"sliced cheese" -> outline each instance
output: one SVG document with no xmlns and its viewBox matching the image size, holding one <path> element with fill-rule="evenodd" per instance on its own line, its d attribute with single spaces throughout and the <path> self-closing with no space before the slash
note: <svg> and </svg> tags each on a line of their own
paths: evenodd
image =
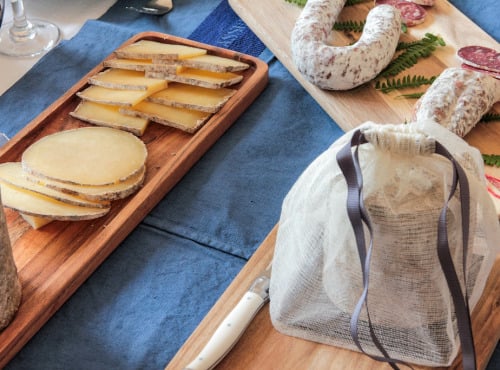
<svg viewBox="0 0 500 370">
<path fill-rule="evenodd" d="M 93 201 L 111 201 L 125 198 L 134 193 L 142 186 L 145 178 L 146 169 L 144 166 L 141 171 L 134 176 L 125 181 L 109 185 L 97 186 L 89 186 L 70 184 L 48 179 L 31 176 L 28 176 L 28 181 L 35 182 L 43 186 L 65 193 L 70 194 Z"/>
<path fill-rule="evenodd" d="M 35 230 L 39 229 L 44 226 L 53 221 L 53 219 L 44 217 L 28 215 L 23 213 L 20 213 L 21 217 Z"/>
<path fill-rule="evenodd" d="M 229 72 L 217 72 L 201 70 L 199 69 L 185 68 L 181 70 L 178 70 L 176 74 L 170 73 L 146 71 L 145 73 L 146 77 L 155 78 L 163 78 L 170 81 L 178 82 L 198 86 L 209 88 L 218 88 L 235 85 L 243 79 L 242 75 Z"/>
<path fill-rule="evenodd" d="M 161 60 L 153 63 L 151 59 L 140 59 L 118 58 L 115 58 L 104 61 L 104 66 L 116 69 L 128 70 L 137 71 L 152 71 L 170 73 L 175 73 L 178 66 L 174 61 L 168 61 Z"/>
<path fill-rule="evenodd" d="M 100 86 L 113 89 L 135 90 L 158 91 L 167 87 L 168 83 L 165 79 L 154 79 L 145 77 L 144 72 L 112 68 L 101 72 L 89 78 L 89 83 Z"/>
<path fill-rule="evenodd" d="M 206 55 L 197 56 L 185 59 L 181 59 L 174 62 L 179 65 L 187 67 L 196 69 L 207 70 L 217 72 L 232 72 L 241 71 L 245 70 L 249 68 L 249 64 L 233 59 L 228 58 L 209 54 L 204 54 Z M 161 62 L 161 60 L 153 59 L 153 64 Z"/>
<path fill-rule="evenodd" d="M 169 87 L 154 94 L 148 97 L 146 101 L 182 108 L 192 109 L 212 113 L 216 113 L 236 92 L 236 90 L 226 88 L 212 89 L 196 86 L 179 83 L 171 83 Z"/>
<path fill-rule="evenodd" d="M 93 219 L 104 216 L 109 210 L 109 208 L 99 208 L 81 207 L 58 201 L 50 197 L 24 189 L 15 186 L 0 180 L 0 185 L 3 205 L 24 214 L 33 216 L 49 218 L 56 220 L 67 221 L 72 221 Z"/>
<path fill-rule="evenodd" d="M 121 108 L 120 111 L 125 114 L 129 114 L 135 116 L 143 117 L 155 122 L 191 133 L 195 132 L 209 119 L 211 115 L 210 113 L 193 110 L 182 108 L 178 108 L 150 102 L 142 102 L 131 108 Z"/>
<path fill-rule="evenodd" d="M 156 91 L 127 90 L 119 89 L 113 89 L 92 85 L 81 91 L 76 93 L 82 99 L 98 103 L 122 106 L 132 106 L 143 100 Z"/>
<path fill-rule="evenodd" d="M 147 149 L 144 143 L 133 134 L 120 130 L 104 127 L 86 127 L 59 132 L 46 136 L 30 145 L 23 153 L 21 162 L 24 170 L 31 174 L 68 183 L 83 185 L 107 185 L 125 181 L 143 170 L 147 156 Z"/>
<path fill-rule="evenodd" d="M 140 137 L 145 131 L 149 122 L 147 119 L 121 114 L 118 106 L 114 106 L 87 101 L 81 101 L 74 111 L 69 113 L 71 116 L 84 121 L 100 126 L 105 126 L 128 131 Z"/>
<path fill-rule="evenodd" d="M 172 59 L 183 59 L 205 54 L 208 52 L 204 49 L 188 46 L 187 45 L 171 44 L 148 40 L 141 40 L 116 50 L 115 54 L 120 58 L 149 59 L 155 58 Z"/>
<path fill-rule="evenodd" d="M 109 202 L 87 200 L 77 196 L 61 192 L 41 185 L 28 180 L 20 162 L 9 162 L 0 164 L 0 180 L 20 188 L 44 195 L 55 199 L 62 202 L 78 206 L 98 208 L 109 208 L 110 204 Z"/>
</svg>

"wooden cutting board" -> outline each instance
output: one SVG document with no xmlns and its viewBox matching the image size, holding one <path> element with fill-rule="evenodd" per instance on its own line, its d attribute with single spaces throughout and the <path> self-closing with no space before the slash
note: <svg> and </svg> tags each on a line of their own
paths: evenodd
<svg viewBox="0 0 500 370">
<path fill-rule="evenodd" d="M 375 361 L 360 353 L 284 335 L 275 330 L 270 321 L 269 305 L 266 305 L 256 316 L 235 346 L 217 367 L 217 370 L 232 370 L 236 369 L 255 370 L 389 370 L 390 366 Z M 275 227 L 242 270 L 168 365 L 165 370 L 180 370 L 193 361 L 219 324 L 235 306 L 256 277 L 265 269 L 273 257 L 277 227 Z M 473 312 L 472 321 L 479 370 L 485 369 L 497 342 L 500 338 L 500 257 L 499 257 L 487 282 L 484 293 Z M 457 357 L 456 361 L 448 369 L 457 370 L 461 369 L 461 358 Z M 432 368 L 414 365 L 415 370 L 443 370 L 446 368 Z"/>
<path fill-rule="evenodd" d="M 15 261 L 23 291 L 22 303 L 14 319 L 0 334 L 0 370 L 12 358 L 141 221 L 233 123 L 264 89 L 268 81 L 268 67 L 264 62 L 251 56 L 177 37 L 155 32 L 145 32 L 132 37 L 124 45 L 140 40 L 148 40 L 206 48 L 210 54 L 241 60 L 251 66 L 243 72 L 243 81 L 231 87 L 238 90 L 219 111 L 195 134 L 190 134 L 155 123 L 150 124 L 141 138 L 147 146 L 148 151 L 146 179 L 141 189 L 133 195 L 125 199 L 113 202 L 110 212 L 105 216 L 96 220 L 72 222 L 55 221 L 35 231 L 14 211 L 6 209 L 7 223 Z M 88 78 L 105 69 L 102 62 L 91 71 L 8 142 L 0 151 L 0 163 L 19 161 L 25 148 L 47 134 L 89 125 L 70 116 L 80 100 L 75 93 L 88 86 Z"/>
<path fill-rule="evenodd" d="M 400 123 L 409 120 L 414 101 L 396 98 L 397 93 L 386 95 L 375 90 L 372 83 L 348 92 L 332 92 L 319 89 L 305 80 L 292 63 L 290 55 L 290 34 L 301 8 L 282 0 L 228 0 L 235 11 L 341 128 L 347 131 L 368 120 L 380 123 Z M 271 324 L 268 305 L 259 312 L 235 347 L 217 367 L 218 370 L 228 369 L 265 370 L 328 370 L 379 370 L 390 369 L 388 365 L 376 362 L 356 352 L 287 336 L 277 332 Z M 460 65 L 454 54 L 459 47 L 471 44 L 483 45 L 498 49 L 498 43 L 454 7 L 446 1 L 436 1 L 436 6 L 429 11 L 426 22 L 409 30 L 408 39 L 420 38 L 427 32 L 442 35 L 447 42 L 447 46 L 438 50 L 432 57 L 420 63 L 409 72 L 427 75 L 439 74 L 445 67 Z M 275 227 L 250 260 L 168 365 L 166 370 L 178 370 L 190 363 L 203 347 L 224 317 L 231 311 L 251 284 L 272 258 L 277 227 Z M 472 315 L 479 369 L 485 368 L 500 337 L 500 255 L 496 260 L 482 297 Z M 500 123 L 477 125 L 465 139 L 484 153 L 500 153 Z M 364 19 L 370 6 L 361 4 L 343 11 L 340 19 Z M 460 369 L 462 360 L 458 358 L 449 369 Z M 338 37 L 347 43 L 348 37 L 337 32 Z M 500 113 L 500 103 L 493 109 Z M 431 369 L 415 365 L 418 370 Z"/>
</svg>

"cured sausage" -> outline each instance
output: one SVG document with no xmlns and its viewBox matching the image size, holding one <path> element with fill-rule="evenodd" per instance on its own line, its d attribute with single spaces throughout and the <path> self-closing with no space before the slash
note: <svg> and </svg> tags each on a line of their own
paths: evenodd
<svg viewBox="0 0 500 370">
<path fill-rule="evenodd" d="M 483 115 L 489 111 L 495 102 L 500 100 L 500 81 L 493 78 L 483 73 L 453 67 L 445 69 L 424 94 L 415 104 L 412 120 L 418 121 L 431 119 L 447 128 L 462 138 L 478 123 Z"/>
<path fill-rule="evenodd" d="M 381 5 L 372 9 L 368 14 L 362 35 L 356 43 L 348 46 L 332 46 L 327 43 L 333 26 L 344 5 L 347 0 L 309 0 L 299 16 L 292 31 L 291 40 L 291 52 L 293 61 L 297 68 L 310 82 L 323 89 L 334 90 L 349 90 L 365 83 L 376 77 L 390 62 L 395 52 L 401 32 L 401 16 L 399 11 L 390 5 Z"/>
<path fill-rule="evenodd" d="M 500 53 L 493 49 L 487 47 L 481 46 L 467 46 L 460 48 L 457 52 L 457 56 L 461 59 L 463 63 L 481 69 L 494 72 L 500 73 Z"/>
<path fill-rule="evenodd" d="M 497 79 L 500 79 L 500 72 L 496 72 L 478 68 L 476 67 L 474 67 L 468 64 L 462 63 L 461 66 L 461 68 L 475 71 L 488 74 L 489 75 Z"/>
<path fill-rule="evenodd" d="M 426 9 L 416 3 L 405 0 L 376 0 L 376 5 L 380 5 L 384 4 L 391 5 L 398 9 L 401 13 L 402 18 L 404 23 L 409 27 L 415 26 L 424 22 L 426 15 Z"/>
</svg>

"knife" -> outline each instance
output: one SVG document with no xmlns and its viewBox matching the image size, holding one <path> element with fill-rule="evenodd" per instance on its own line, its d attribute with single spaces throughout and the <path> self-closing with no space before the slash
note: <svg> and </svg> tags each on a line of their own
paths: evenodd
<svg viewBox="0 0 500 370">
<path fill-rule="evenodd" d="M 272 261 L 267 267 L 253 282 L 250 287 L 237 304 L 221 323 L 198 355 L 184 370 L 209 370 L 214 368 L 227 354 L 235 345 L 259 310 L 269 301 L 269 287 L 272 265 Z"/>
</svg>

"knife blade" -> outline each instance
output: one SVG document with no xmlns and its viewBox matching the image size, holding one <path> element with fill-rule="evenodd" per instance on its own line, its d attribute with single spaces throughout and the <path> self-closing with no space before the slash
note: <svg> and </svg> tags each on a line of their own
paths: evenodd
<svg viewBox="0 0 500 370">
<path fill-rule="evenodd" d="M 254 281 L 237 304 L 224 319 L 203 348 L 193 361 L 183 369 L 186 370 L 208 370 L 212 369 L 222 360 L 238 341 L 252 320 L 259 311 L 269 300 L 269 286 L 272 267 L 272 261 L 266 268 Z"/>
</svg>

